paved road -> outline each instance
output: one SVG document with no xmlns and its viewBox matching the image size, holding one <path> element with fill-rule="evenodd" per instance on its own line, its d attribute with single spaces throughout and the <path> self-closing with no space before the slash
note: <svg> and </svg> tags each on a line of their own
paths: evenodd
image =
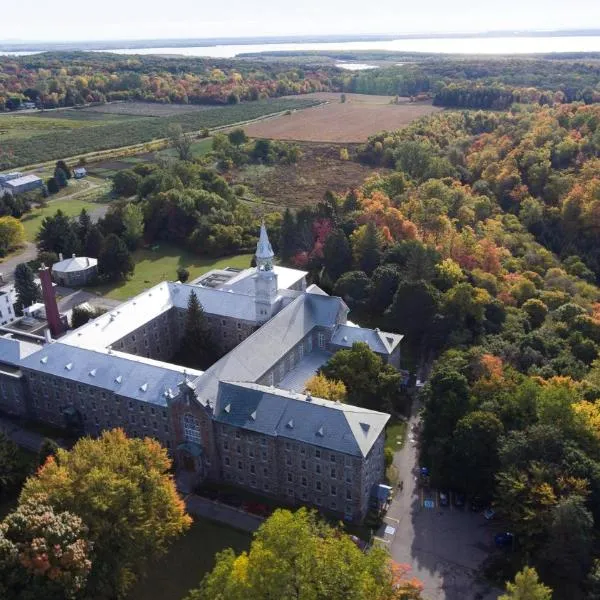
<svg viewBox="0 0 600 600">
<path fill-rule="evenodd" d="M 14 271 L 17 265 L 21 263 L 30 261 L 36 258 L 37 254 L 37 247 L 32 243 L 26 242 L 23 251 L 18 254 L 5 259 L 0 262 L 0 271 L 2 274 L 3 282 L 6 283 L 12 282 L 14 278 Z"/>
<path fill-rule="evenodd" d="M 429 496 L 434 502 L 434 508 L 424 508 L 422 501 L 428 497 L 417 485 L 418 464 L 417 447 L 411 432 L 413 425 L 418 422 L 416 405 L 409 423 L 406 441 L 403 448 L 396 453 L 394 463 L 398 469 L 403 483 L 403 491 L 398 490 L 388 513 L 392 525 L 396 527 L 396 532 L 389 545 L 394 560 L 411 565 L 413 575 L 424 583 L 424 597 L 428 600 L 496 600 L 499 591 L 491 589 L 486 583 L 476 581 L 476 571 L 492 547 L 494 533 L 491 525 L 481 515 L 465 510 L 438 507 L 436 491 L 430 491 Z"/>
<path fill-rule="evenodd" d="M 58 303 L 60 312 L 66 312 L 83 303 L 88 303 L 93 306 L 109 311 L 122 303 L 122 301 L 101 296 L 81 289 L 77 290 L 60 286 L 55 287 L 56 294 L 61 297 Z"/>
</svg>

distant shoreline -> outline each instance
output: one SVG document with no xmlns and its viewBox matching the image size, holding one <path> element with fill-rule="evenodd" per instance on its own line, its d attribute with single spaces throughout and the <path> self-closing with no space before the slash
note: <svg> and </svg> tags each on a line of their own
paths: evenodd
<svg viewBox="0 0 600 600">
<path fill-rule="evenodd" d="M 224 45 L 255 45 L 293 43 L 371 42 L 378 41 L 433 39 L 455 39 L 544 37 L 581 37 L 600 36 L 600 29 L 578 29 L 572 30 L 538 31 L 498 31 L 467 33 L 425 33 L 403 34 L 367 34 L 357 35 L 285 36 L 202 38 L 132 40 L 53 42 L 27 41 L 0 41 L 0 52 L 84 51 L 96 50 L 95 51 L 122 49 L 197 47 L 212 47 Z"/>
</svg>

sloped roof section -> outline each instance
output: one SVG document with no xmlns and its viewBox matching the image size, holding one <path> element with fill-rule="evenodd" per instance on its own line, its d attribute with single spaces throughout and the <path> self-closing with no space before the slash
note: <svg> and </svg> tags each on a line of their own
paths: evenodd
<svg viewBox="0 0 600 600">
<path fill-rule="evenodd" d="M 63 260 L 52 265 L 52 270 L 61 273 L 78 272 L 96 266 L 98 262 L 95 258 L 73 256 L 73 257 Z"/>
<path fill-rule="evenodd" d="M 391 333 L 381 331 L 377 329 L 368 329 L 345 324 L 341 324 L 336 327 L 331 339 L 331 343 L 340 346 L 350 348 L 356 342 L 366 342 L 373 351 L 382 354 L 391 354 L 403 338 L 402 335 Z"/>
<path fill-rule="evenodd" d="M 260 434 L 276 436 L 317 446 L 359 457 L 366 457 L 381 433 L 390 417 L 386 414 L 357 407 L 313 397 L 307 400 L 306 395 L 251 383 L 221 382 L 215 412 L 215 418 L 218 422 L 242 428 Z M 225 406 L 229 406 L 229 411 L 225 411 Z"/>
</svg>

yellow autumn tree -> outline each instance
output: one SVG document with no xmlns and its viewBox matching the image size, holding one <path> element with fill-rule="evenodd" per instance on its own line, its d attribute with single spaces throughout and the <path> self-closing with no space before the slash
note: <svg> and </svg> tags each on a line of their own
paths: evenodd
<svg viewBox="0 0 600 600">
<path fill-rule="evenodd" d="M 329 379 L 323 375 L 317 374 L 310 379 L 306 384 L 306 390 L 316 397 L 324 398 L 330 400 L 343 402 L 346 400 L 347 392 L 345 385 L 342 381 Z"/>
</svg>

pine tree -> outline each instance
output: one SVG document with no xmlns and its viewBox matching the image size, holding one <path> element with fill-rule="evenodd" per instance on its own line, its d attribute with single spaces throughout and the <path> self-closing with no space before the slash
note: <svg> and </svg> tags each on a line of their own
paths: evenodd
<svg viewBox="0 0 600 600">
<path fill-rule="evenodd" d="M 115 234 L 111 234 L 105 238 L 102 250 L 98 259 L 98 265 L 99 273 L 110 280 L 124 279 L 134 271 L 134 264 L 130 253 L 124 241 Z"/>
<path fill-rule="evenodd" d="M 103 247 L 104 237 L 99 229 L 96 225 L 92 225 L 89 230 L 85 239 L 84 246 L 84 252 L 85 256 L 95 258 L 99 257 Z"/>
<path fill-rule="evenodd" d="M 92 226 L 92 222 L 90 217 L 86 209 L 82 209 L 79 216 L 78 221 L 77 233 L 82 245 L 84 244 L 87 236 Z"/>
<path fill-rule="evenodd" d="M 514 583 L 507 582 L 506 589 L 507 593 L 501 596 L 498 600 L 551 600 L 552 596 L 552 590 L 539 581 L 537 572 L 534 568 L 526 567 L 516 575 Z"/>
<path fill-rule="evenodd" d="M 185 329 L 181 342 L 179 351 L 175 359 L 178 363 L 192 368 L 205 369 L 213 363 L 218 357 L 216 345 L 213 340 L 210 329 L 204 310 L 195 293 L 192 291 L 188 299 Z"/>
<path fill-rule="evenodd" d="M 360 241 L 356 250 L 358 266 L 363 271 L 369 275 L 379 266 L 381 259 L 381 239 L 375 223 L 371 220 L 366 226 L 363 237 Z"/>
<path fill-rule="evenodd" d="M 14 281 L 17 299 L 15 305 L 15 311 L 17 315 L 22 315 L 23 308 L 28 307 L 41 299 L 41 294 L 39 286 L 35 282 L 34 274 L 31 268 L 25 263 L 21 263 L 15 268 Z"/>
<path fill-rule="evenodd" d="M 296 222 L 293 214 L 288 207 L 284 213 L 284 214 L 281 226 L 279 244 L 279 255 L 283 263 L 284 262 L 288 263 L 295 254 L 297 250 L 297 246 L 296 242 L 297 238 L 296 229 Z"/>
<path fill-rule="evenodd" d="M 326 271 L 333 285 L 345 272 L 352 270 L 352 253 L 350 245 L 344 232 L 340 228 L 332 231 L 326 239 L 323 250 L 323 258 Z"/>
<path fill-rule="evenodd" d="M 38 247 L 40 250 L 64 254 L 65 258 L 74 253 L 79 253 L 81 246 L 76 231 L 76 227 L 72 220 L 59 209 L 54 216 L 45 217 L 42 222 L 36 238 L 38 242 Z"/>
</svg>

